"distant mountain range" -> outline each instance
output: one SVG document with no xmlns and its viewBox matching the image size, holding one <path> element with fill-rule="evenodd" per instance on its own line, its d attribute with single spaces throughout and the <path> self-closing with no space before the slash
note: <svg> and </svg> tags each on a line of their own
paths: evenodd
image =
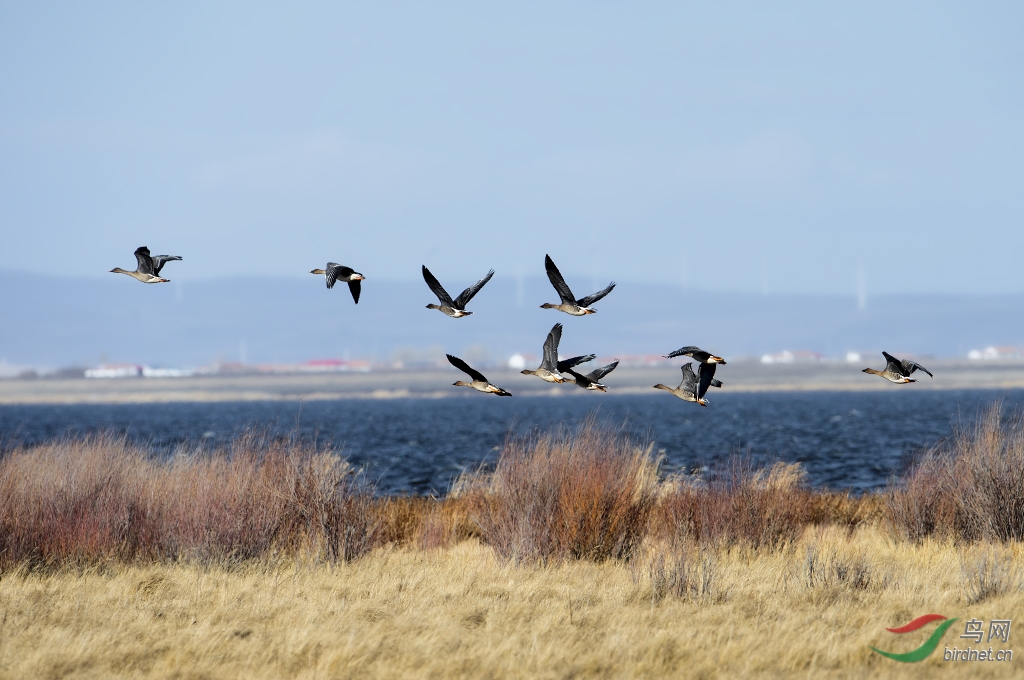
<svg viewBox="0 0 1024 680">
<path fill-rule="evenodd" d="M 360 304 L 355 306 L 344 284 L 328 292 L 323 277 L 291 278 L 246 277 L 192 282 L 175 280 L 174 262 L 164 272 L 173 283 L 145 285 L 122 276 L 95 279 L 61 278 L 7 271 L 0 273 L 0 358 L 10 364 L 50 367 L 95 365 L 101 361 L 145 363 L 154 366 L 196 366 L 218 361 L 287 363 L 319 358 L 354 358 L 412 363 L 442 359 L 444 351 L 464 355 L 482 364 L 504 362 L 515 352 L 539 355 L 544 337 L 555 322 L 564 323 L 562 354 L 594 352 L 602 356 L 659 355 L 686 344 L 697 344 L 729 358 L 801 350 L 839 357 L 849 351 L 906 353 L 918 356 L 961 357 L 990 345 L 1024 345 L 1024 296 L 889 295 L 870 298 L 862 312 L 853 296 L 767 295 L 702 291 L 667 285 L 621 282 L 609 296 L 595 305 L 599 313 L 582 319 L 538 308 L 541 303 L 559 301 L 546 279 L 494 278 L 468 306 L 476 314 L 456 321 L 424 306 L 436 300 L 422 281 L 365 280 Z M 435 272 L 453 296 L 485 273 L 482 269 L 455 278 L 449 272 Z M 583 296 L 608 282 L 577 281 L 568 281 Z"/>
</svg>

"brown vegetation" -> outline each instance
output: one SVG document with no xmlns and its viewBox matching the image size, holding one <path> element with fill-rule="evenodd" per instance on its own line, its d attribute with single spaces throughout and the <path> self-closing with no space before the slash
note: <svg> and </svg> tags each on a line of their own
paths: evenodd
<svg viewBox="0 0 1024 680">
<path fill-rule="evenodd" d="M 509 438 L 493 470 L 466 475 L 448 498 L 379 497 L 343 460 L 328 450 L 250 432 L 224 451 L 184 450 L 165 460 L 114 436 L 70 440 L 11 453 L 0 459 L 0 677 L 89 677 L 302 677 L 672 677 L 828 675 L 956 675 L 961 669 L 935 654 L 920 664 L 897 664 L 870 652 L 870 644 L 903 650 L 884 629 L 930 611 L 988 619 L 1009 618 L 1024 605 L 1020 503 L 1024 456 L 1024 422 L 994 412 L 925 456 L 889 491 L 861 496 L 810 489 L 798 467 L 781 463 L 763 469 L 740 457 L 702 476 L 660 478 L 650 448 L 592 422 L 579 429 Z M 980 664 L 969 669 L 976 678 L 1012 674 L 1013 664 Z"/>
<path fill-rule="evenodd" d="M 648 518 L 657 498 L 657 467 L 650 455 L 650 447 L 639 446 L 624 433 L 601 428 L 590 419 L 574 432 L 559 427 L 555 432 L 509 438 L 492 473 L 477 473 L 461 483 L 471 516 L 485 542 L 503 559 L 515 561 L 546 561 L 552 559 L 588 559 L 598 561 L 613 558 L 631 558 L 646 534 Z"/>
<path fill-rule="evenodd" d="M 185 558 L 235 561 L 269 556 L 276 551 L 309 551 L 329 559 L 348 559 L 360 556 L 376 544 L 380 521 L 371 491 L 345 461 L 326 451 L 292 444 L 253 432 L 238 439 L 228 450 L 210 453 L 184 452 L 160 462 L 122 438 L 103 436 L 64 441 L 6 455 L 0 462 L 0 568 L 26 563 L 33 567 L 105 560 L 174 559 Z"/>
<path fill-rule="evenodd" d="M 648 538 L 678 551 L 707 544 L 774 550 L 794 542 L 810 526 L 836 525 L 851 529 L 881 522 L 899 537 L 917 541 L 933 535 L 961 541 L 1020 541 L 1024 536 L 1024 419 L 1003 417 L 998 406 L 948 442 L 925 453 L 900 483 L 884 493 L 859 496 L 808 488 L 799 466 L 780 463 L 760 469 L 747 458 L 735 457 L 703 477 L 661 478 L 649 447 L 591 421 L 578 428 L 508 438 L 493 471 L 467 474 L 448 498 L 375 498 L 372 489 L 346 462 L 327 449 L 250 432 L 222 451 L 184 450 L 160 460 L 122 438 L 103 436 L 64 441 L 9 453 L 0 460 L 0 570 L 27 563 L 34 568 L 98 561 L 173 560 L 236 561 L 284 555 L 346 561 L 387 543 L 433 550 L 474 537 L 493 548 L 500 560 L 523 561 L 632 559 Z M 690 558 L 665 557 L 672 570 Z"/>
<path fill-rule="evenodd" d="M 900 537 L 916 541 L 928 536 L 948 536 L 963 542 L 982 540 L 1024 541 L 1024 416 L 1017 414 L 1006 417 L 1000 404 L 996 404 L 969 426 L 956 431 L 950 440 L 925 452 L 897 487 L 888 492 L 889 517 L 893 528 Z"/>
</svg>

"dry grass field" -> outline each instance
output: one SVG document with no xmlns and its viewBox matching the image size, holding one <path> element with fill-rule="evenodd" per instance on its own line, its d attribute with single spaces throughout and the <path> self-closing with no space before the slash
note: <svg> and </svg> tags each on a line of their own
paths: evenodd
<svg viewBox="0 0 1024 680">
<path fill-rule="evenodd" d="M 232 567 L 179 563 L 97 565 L 48 573 L 7 572 L 0 582 L 0 678 L 123 677 L 238 678 L 425 677 L 429 678 L 724 677 L 1007 677 L 1019 674 L 1018 661 L 958 663 L 942 661 L 942 648 L 920 664 L 900 664 L 873 653 L 868 645 L 904 652 L 923 642 L 922 634 L 905 641 L 884 631 L 926 612 L 978 619 L 1011 618 L 1024 609 L 1024 597 L 1011 563 L 1021 563 L 1021 547 L 980 544 L 961 549 L 944 540 L 905 545 L 874 528 L 857 530 L 810 527 L 800 540 L 771 552 L 737 548 L 695 552 L 686 566 L 666 561 L 655 550 L 632 563 L 568 561 L 555 565 L 516 565 L 496 560 L 493 550 L 471 539 L 443 549 L 380 548 L 356 562 L 258 561 Z M 985 556 L 1001 565 L 982 601 L 974 603 L 977 577 Z M 693 581 L 687 589 L 674 587 L 681 567 Z M 953 646 L 963 628 L 952 628 L 943 642 Z"/>
<path fill-rule="evenodd" d="M 792 465 L 759 470 L 739 458 L 704 478 L 662 478 L 647 448 L 591 423 L 578 430 L 540 433 L 509 441 L 493 470 L 467 476 L 449 499 L 377 499 L 353 471 L 327 451 L 251 434 L 224 452 L 186 451 L 162 461 L 113 437 L 68 441 L 7 454 L 0 461 L 0 678 L 127 677 L 224 678 L 445 677 L 1012 677 L 1019 662 L 943 661 L 944 646 L 971 647 L 959 637 L 966 619 L 1011 619 L 1024 608 L 1024 424 L 993 410 L 989 417 L 922 458 L 901 483 L 886 492 L 860 498 L 808 489 Z M 901 636 L 884 631 L 928 612 L 959 618 L 933 654 L 920 663 L 900 663 L 871 652 L 870 646 L 903 653 L 921 645 L 935 626 Z M 974 648 L 1015 649 L 1014 632 L 1007 643 L 987 642 Z"/>
</svg>

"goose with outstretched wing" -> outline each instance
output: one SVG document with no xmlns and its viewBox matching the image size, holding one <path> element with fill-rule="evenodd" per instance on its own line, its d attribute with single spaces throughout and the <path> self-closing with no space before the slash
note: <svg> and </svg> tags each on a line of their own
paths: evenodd
<svg viewBox="0 0 1024 680">
<path fill-rule="evenodd" d="M 494 274 L 494 269 L 490 270 L 486 276 L 471 286 L 465 289 L 458 297 L 453 300 L 441 284 L 424 265 L 422 269 L 422 275 L 428 286 L 438 298 L 440 304 L 428 304 L 425 308 L 436 309 L 453 318 L 459 318 L 473 314 L 466 310 L 465 307 L 490 279 Z"/>
<path fill-rule="evenodd" d="M 161 270 L 166 263 L 173 260 L 182 260 L 181 256 L 158 255 L 152 257 L 148 248 L 144 246 L 136 249 L 134 253 L 137 260 L 137 269 L 131 272 L 117 267 L 109 271 L 113 273 L 121 273 L 132 277 L 144 283 L 158 283 L 171 281 L 159 276 Z"/>
<path fill-rule="evenodd" d="M 587 390 L 607 392 L 607 386 L 600 383 L 601 379 L 616 368 L 619 362 L 617 360 L 610 364 L 596 369 L 585 375 L 575 372 L 570 368 L 565 371 L 574 378 L 576 385 Z"/>
<path fill-rule="evenodd" d="M 499 396 L 512 396 L 512 394 L 503 389 L 492 384 L 488 380 L 483 374 L 469 366 L 464 360 L 449 354 L 446 354 L 447 359 L 454 367 L 467 374 L 472 380 L 471 382 L 457 381 L 452 384 L 455 386 L 467 386 L 481 392 L 495 394 Z"/>
<path fill-rule="evenodd" d="M 361 291 L 361 281 L 365 279 L 363 275 L 350 267 L 345 266 L 328 261 L 326 269 L 313 269 L 310 273 L 316 275 L 324 275 L 326 278 L 326 285 L 328 289 L 332 289 L 337 281 L 346 282 L 355 303 L 358 304 Z"/>
<path fill-rule="evenodd" d="M 721 387 L 721 382 L 713 378 L 714 370 L 706 371 L 709 367 L 713 368 L 715 364 L 700 364 L 698 370 L 699 375 L 694 373 L 691 363 L 686 363 L 681 368 L 683 377 L 679 386 L 674 389 L 659 383 L 654 388 L 664 390 L 685 401 L 696 403 L 706 407 L 709 403 L 705 396 L 708 387 Z"/>
<path fill-rule="evenodd" d="M 877 375 L 891 382 L 898 384 L 904 384 L 918 381 L 909 377 L 916 371 L 920 370 L 932 377 L 934 377 L 932 373 L 916 362 L 909 360 L 900 360 L 883 351 L 883 355 L 887 361 L 886 368 L 880 371 L 872 368 L 866 368 L 861 372 Z"/>
<path fill-rule="evenodd" d="M 561 299 L 559 304 L 545 303 L 540 306 L 545 309 L 555 309 L 574 316 L 581 316 L 596 313 L 590 306 L 604 297 L 612 291 L 616 285 L 614 281 L 601 291 L 577 300 L 563 278 L 550 256 L 545 255 L 545 267 L 549 280 Z"/>
<path fill-rule="evenodd" d="M 686 346 L 672 352 L 665 356 L 665 358 L 672 358 L 680 356 L 687 356 L 702 364 L 726 364 L 725 360 L 718 356 L 714 355 L 695 346 Z"/>
<path fill-rule="evenodd" d="M 528 375 L 534 375 L 545 381 L 555 383 L 561 383 L 566 381 L 560 374 L 558 356 L 558 347 L 563 329 L 562 324 L 556 323 L 548 334 L 543 346 L 543 356 L 540 366 L 535 370 L 524 369 L 520 373 Z M 577 358 L 582 360 L 583 356 Z"/>
</svg>

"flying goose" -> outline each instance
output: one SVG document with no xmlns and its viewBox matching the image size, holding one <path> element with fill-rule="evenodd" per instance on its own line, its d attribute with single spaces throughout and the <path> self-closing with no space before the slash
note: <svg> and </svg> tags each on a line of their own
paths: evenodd
<svg viewBox="0 0 1024 680">
<path fill-rule="evenodd" d="M 570 368 L 564 371 L 575 379 L 575 384 L 580 387 L 589 390 L 607 392 L 607 387 L 599 382 L 603 377 L 615 369 L 619 363 L 617 360 L 610 364 L 599 368 L 585 375 L 581 375 Z"/>
<path fill-rule="evenodd" d="M 593 294 L 577 300 L 570 289 L 549 255 L 545 255 L 545 266 L 548 278 L 558 294 L 561 300 L 560 304 L 544 303 L 541 308 L 558 310 L 574 316 L 581 316 L 597 312 L 589 306 L 609 294 L 615 286 L 615 282 L 610 283 L 605 289 Z"/>
<path fill-rule="evenodd" d="M 686 363 L 681 368 L 683 376 L 681 383 L 677 388 L 671 388 L 662 384 L 653 385 L 654 388 L 668 391 L 679 398 L 689 402 L 694 402 L 706 407 L 709 402 L 704 396 L 709 386 L 721 387 L 721 382 L 712 378 L 713 371 L 706 372 L 705 369 L 714 364 L 700 364 L 698 370 L 700 377 L 693 372 L 692 363 Z"/>
<path fill-rule="evenodd" d="M 490 383 L 484 375 L 472 368 L 463 360 L 450 354 L 446 354 L 448 360 L 452 365 L 472 378 L 472 382 L 457 381 L 452 384 L 455 386 L 467 386 L 484 393 L 491 393 L 501 396 L 512 396 L 512 394 Z"/>
<path fill-rule="evenodd" d="M 933 374 L 921 365 L 911 360 L 900 360 L 883 351 L 883 355 L 887 361 L 885 369 L 881 371 L 870 368 L 865 368 L 862 372 L 878 375 L 891 382 L 901 384 L 917 382 L 916 378 L 911 380 L 910 375 L 919 369 L 933 378 Z"/>
<path fill-rule="evenodd" d="M 702 364 L 721 364 L 725 365 L 726 361 L 720 357 L 714 355 L 695 346 L 685 346 L 670 353 L 664 358 L 672 358 L 680 356 L 687 356 L 692 358 Z"/>
<path fill-rule="evenodd" d="M 159 255 L 151 256 L 148 247 L 143 246 L 136 249 L 134 253 L 137 260 L 137 268 L 133 271 L 129 271 L 116 267 L 109 272 L 114 273 L 119 273 L 128 275 L 144 283 L 152 283 L 169 282 L 169 280 L 158 276 L 165 263 L 172 260 L 183 260 L 180 256 Z"/>
<path fill-rule="evenodd" d="M 337 281 L 341 281 L 348 284 L 351 294 L 355 303 L 358 304 L 361 291 L 361 286 L 360 282 L 366 278 L 363 275 L 346 266 L 331 262 L 327 262 L 327 270 L 321 269 L 313 269 L 310 273 L 316 275 L 326 275 L 326 287 L 331 290 Z"/>
<path fill-rule="evenodd" d="M 543 346 L 543 356 L 540 366 L 535 370 L 524 369 L 520 373 L 528 375 L 534 375 L 545 381 L 555 383 L 561 383 L 566 381 L 560 374 L 558 355 L 558 349 L 563 327 L 561 323 L 555 323 L 548 335 Z M 586 357 L 575 357 L 572 361 L 578 360 L 581 364 Z M 566 369 L 572 367 L 566 365 Z"/>
<path fill-rule="evenodd" d="M 424 280 L 440 301 L 441 305 L 429 304 L 425 308 L 436 309 L 449 316 L 455 318 L 471 315 L 473 313 L 463 309 L 470 301 L 491 278 L 495 270 L 490 270 L 486 276 L 470 287 L 466 289 L 453 301 L 448 293 L 426 267 L 422 265 L 422 272 Z"/>
</svg>

